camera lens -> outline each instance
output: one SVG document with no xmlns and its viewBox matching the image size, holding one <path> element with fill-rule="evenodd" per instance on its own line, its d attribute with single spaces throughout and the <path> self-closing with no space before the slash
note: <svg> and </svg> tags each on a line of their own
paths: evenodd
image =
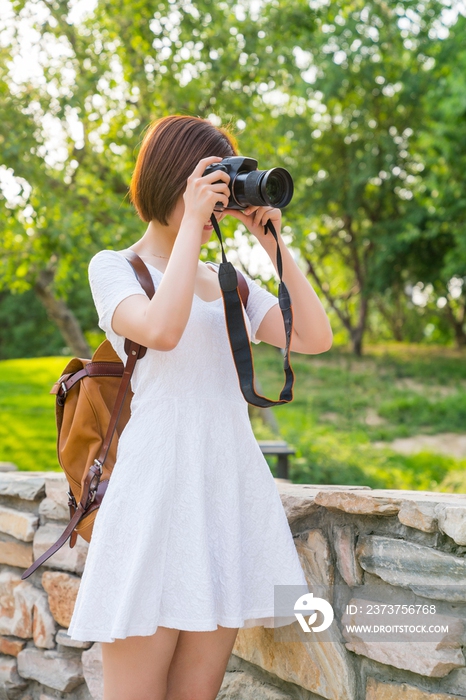
<svg viewBox="0 0 466 700">
<path fill-rule="evenodd" d="M 293 195 L 293 182 L 290 174 L 283 168 L 273 168 L 270 170 L 255 170 L 245 173 L 239 173 L 233 183 L 233 196 L 238 205 L 244 207 L 249 205 L 270 206 L 281 208 L 285 207 L 291 200 Z"/>
<path fill-rule="evenodd" d="M 268 201 L 269 205 L 279 208 L 283 208 L 291 201 L 293 194 L 293 181 L 288 171 L 282 168 L 274 168 L 266 172 L 260 182 L 261 195 Z"/>
<path fill-rule="evenodd" d="M 270 177 L 269 176 L 265 186 L 266 194 L 273 204 L 280 200 L 280 182 L 278 177 L 275 175 Z"/>
</svg>

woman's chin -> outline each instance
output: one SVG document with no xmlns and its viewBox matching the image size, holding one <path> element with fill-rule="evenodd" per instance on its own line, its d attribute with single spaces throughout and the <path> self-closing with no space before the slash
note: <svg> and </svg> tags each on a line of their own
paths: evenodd
<svg viewBox="0 0 466 700">
<path fill-rule="evenodd" d="M 214 230 L 212 226 L 210 229 L 204 228 L 202 234 L 201 244 L 206 244 L 210 239 Z"/>
</svg>

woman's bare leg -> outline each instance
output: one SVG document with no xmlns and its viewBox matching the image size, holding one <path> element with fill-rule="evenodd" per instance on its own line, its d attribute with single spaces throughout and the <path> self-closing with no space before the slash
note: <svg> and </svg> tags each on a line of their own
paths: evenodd
<svg viewBox="0 0 466 700">
<path fill-rule="evenodd" d="M 238 628 L 229 628 L 218 626 L 218 630 L 202 632 L 180 631 L 174 654 L 169 668 L 167 692 L 165 700 L 215 700 L 222 683 L 229 658 L 237 636 Z"/>
<path fill-rule="evenodd" d="M 102 653 L 104 688 L 103 700 L 165 700 L 166 695 L 168 670 L 176 647 L 179 630 L 159 626 L 154 634 L 149 636 L 132 636 L 109 643 L 102 643 Z"/>
</svg>

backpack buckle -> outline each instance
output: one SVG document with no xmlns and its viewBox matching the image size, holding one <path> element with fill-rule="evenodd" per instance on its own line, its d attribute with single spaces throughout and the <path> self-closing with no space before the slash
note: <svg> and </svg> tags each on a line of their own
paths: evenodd
<svg viewBox="0 0 466 700">
<path fill-rule="evenodd" d="M 72 507 L 77 508 L 77 504 L 73 493 L 72 492 L 70 487 L 67 494 L 69 498 L 68 503 L 69 506 L 74 506 Z"/>
<path fill-rule="evenodd" d="M 60 384 L 61 393 L 57 392 L 57 403 L 61 406 L 63 406 L 65 402 L 68 391 L 64 380 Z"/>
<path fill-rule="evenodd" d="M 97 467 L 99 473 L 94 473 L 90 482 L 89 487 L 88 501 L 86 505 L 86 510 L 90 505 L 95 499 L 97 494 L 98 485 L 100 481 L 100 477 L 102 474 L 102 462 L 96 458 L 93 463 L 92 467 Z"/>
<path fill-rule="evenodd" d="M 103 466 L 101 461 L 100 460 L 96 458 L 93 463 L 93 466 L 97 466 L 98 468 L 99 474 L 102 475 Z"/>
</svg>

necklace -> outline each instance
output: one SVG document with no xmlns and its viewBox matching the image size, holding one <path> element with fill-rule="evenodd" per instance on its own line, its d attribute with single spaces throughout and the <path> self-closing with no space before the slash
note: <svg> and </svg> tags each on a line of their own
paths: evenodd
<svg viewBox="0 0 466 700">
<path fill-rule="evenodd" d="M 168 260 L 170 256 L 164 256 L 153 253 L 148 253 L 148 255 L 149 255 L 160 258 Z M 133 251 L 136 253 L 137 253 L 137 251 Z"/>
</svg>

